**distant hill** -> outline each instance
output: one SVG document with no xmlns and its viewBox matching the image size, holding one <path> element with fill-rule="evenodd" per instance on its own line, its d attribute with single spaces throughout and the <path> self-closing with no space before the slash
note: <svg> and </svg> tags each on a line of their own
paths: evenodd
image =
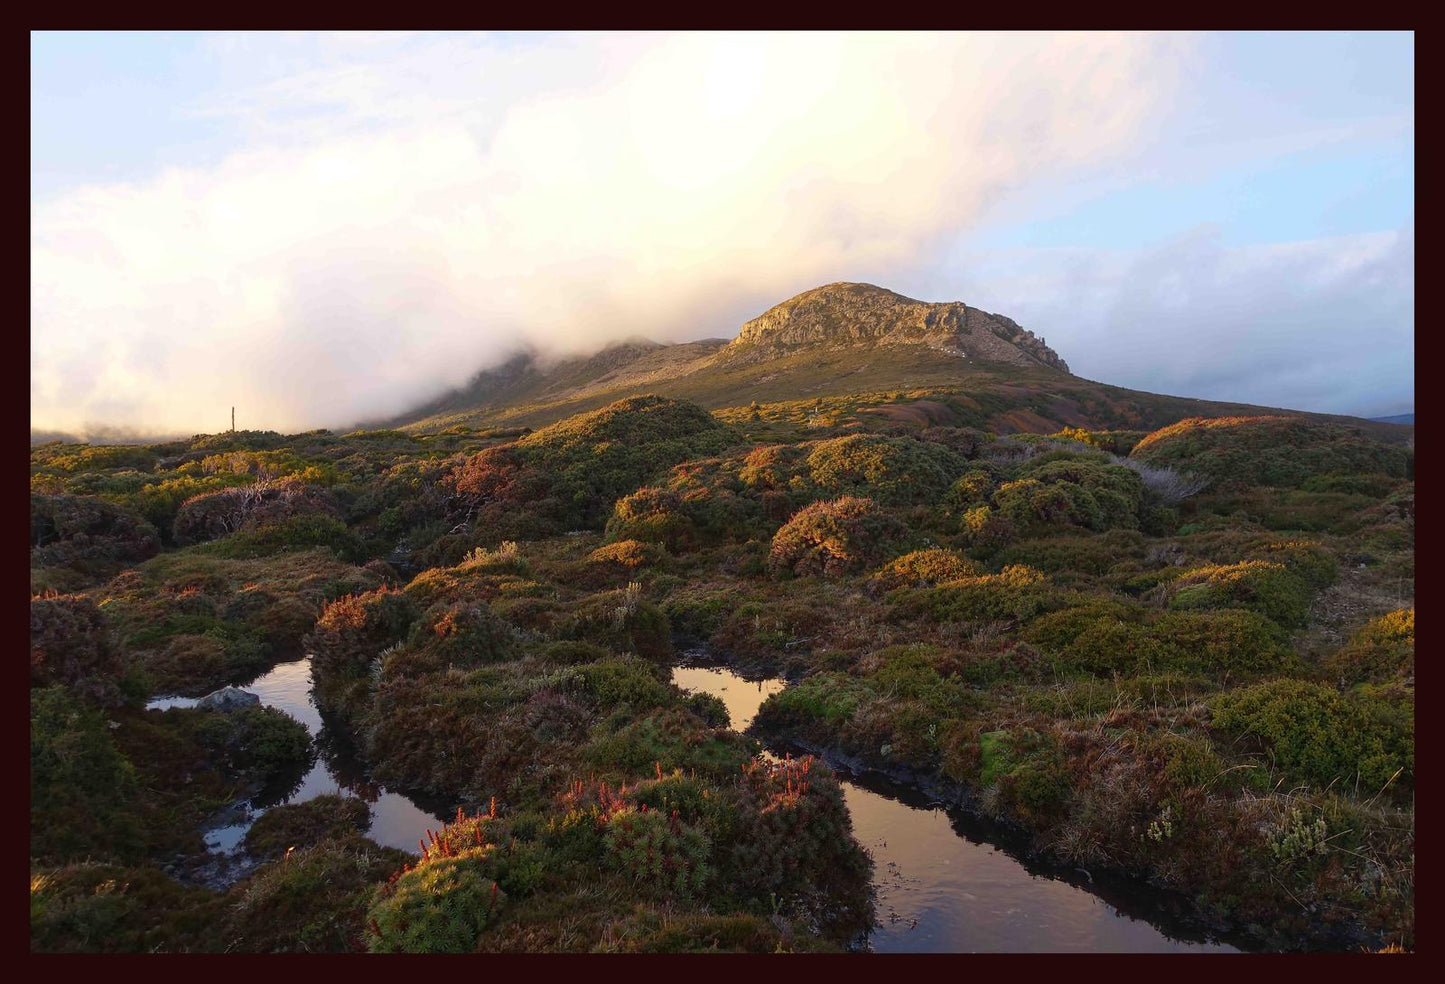
<svg viewBox="0 0 1445 984">
<path fill-rule="evenodd" d="M 1414 425 L 1414 413 L 1409 413 L 1390 416 L 1378 417 L 1369 419 L 1375 422 L 1403 425 Z"/>
<path fill-rule="evenodd" d="M 152 445 L 187 438 L 192 435 L 156 433 L 149 434 L 123 428 L 101 426 L 90 428 L 79 433 L 31 428 L 30 443 L 32 447 L 49 443 L 108 445 Z"/>
<path fill-rule="evenodd" d="M 454 426 L 542 426 L 580 412 L 596 409 L 623 397 L 645 393 L 690 400 L 710 409 L 856 396 L 859 403 L 884 404 L 906 395 L 949 394 L 969 408 L 969 419 L 957 422 L 998 432 L 1054 432 L 1066 426 L 1100 429 L 1156 429 L 1186 418 L 1279 413 L 1278 408 L 1184 398 L 1126 389 L 1074 376 L 1065 361 L 1040 338 L 1007 317 L 959 303 L 924 303 L 869 284 L 837 283 L 806 291 L 777 305 L 741 326 L 737 337 L 668 344 L 638 338 L 612 345 L 590 356 L 551 360 L 536 351 L 522 351 L 501 365 L 479 372 L 467 385 L 394 418 L 368 424 L 430 433 Z M 1402 439 L 1394 428 L 1358 418 L 1302 414 L 1362 426 L 1389 440 Z"/>
</svg>

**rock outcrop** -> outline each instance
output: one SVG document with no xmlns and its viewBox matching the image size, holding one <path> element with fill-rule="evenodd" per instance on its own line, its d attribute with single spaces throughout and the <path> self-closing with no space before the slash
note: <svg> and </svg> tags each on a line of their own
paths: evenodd
<svg viewBox="0 0 1445 984">
<path fill-rule="evenodd" d="M 720 353 L 720 358 L 742 363 L 764 360 L 805 348 L 881 345 L 921 345 L 965 359 L 1027 365 L 1042 365 L 1068 373 L 1067 364 L 1039 338 L 1009 318 L 967 306 L 963 302 L 924 303 L 869 284 L 837 283 L 809 290 L 779 304 L 743 325 L 735 341 Z"/>
</svg>

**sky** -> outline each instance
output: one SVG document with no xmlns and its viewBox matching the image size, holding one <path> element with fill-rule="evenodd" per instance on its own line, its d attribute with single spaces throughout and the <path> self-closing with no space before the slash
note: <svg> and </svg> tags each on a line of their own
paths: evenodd
<svg viewBox="0 0 1445 984">
<path fill-rule="evenodd" d="M 72 432 L 197 433 L 237 426 L 288 431 L 349 425 L 406 411 L 526 345 L 576 355 L 634 335 L 669 341 L 732 336 L 743 322 L 799 291 L 834 281 L 871 282 L 926 301 L 959 301 L 1010 317 L 1045 338 L 1077 375 L 1146 391 L 1372 417 L 1414 411 L 1414 40 L 1412 34 L 799 34 L 35 33 L 31 37 L 31 428 Z"/>
</svg>

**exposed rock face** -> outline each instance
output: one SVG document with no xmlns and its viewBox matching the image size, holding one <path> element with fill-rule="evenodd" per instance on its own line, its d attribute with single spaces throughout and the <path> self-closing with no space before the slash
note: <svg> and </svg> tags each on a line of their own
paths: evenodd
<svg viewBox="0 0 1445 984">
<path fill-rule="evenodd" d="M 260 699 L 258 695 L 233 687 L 225 687 L 208 694 L 196 701 L 195 706 L 200 709 L 207 709 L 225 712 L 260 704 Z"/>
<path fill-rule="evenodd" d="M 720 354 L 729 360 L 749 362 L 775 357 L 784 351 L 810 347 L 858 345 L 922 345 L 964 358 L 1027 365 L 1043 365 L 1068 373 L 1067 364 L 1040 339 L 1007 317 L 981 311 L 958 302 L 932 304 L 916 301 L 870 284 L 839 283 L 817 288 L 792 297 L 743 325 L 736 340 Z"/>
</svg>

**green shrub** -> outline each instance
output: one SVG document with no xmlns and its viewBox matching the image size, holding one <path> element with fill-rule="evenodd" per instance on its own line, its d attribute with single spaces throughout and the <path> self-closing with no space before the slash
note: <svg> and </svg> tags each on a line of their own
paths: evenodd
<svg viewBox="0 0 1445 984">
<path fill-rule="evenodd" d="M 696 523 L 684 510 L 679 496 L 672 492 L 654 487 L 646 487 L 617 500 L 604 531 L 609 540 L 653 543 L 661 545 L 671 552 L 681 554 L 696 548 L 700 544 L 701 534 Z"/>
<path fill-rule="evenodd" d="M 644 806 L 636 810 L 619 810 L 607 817 L 603 835 L 609 862 L 626 876 L 634 887 L 645 894 L 668 898 L 685 898 L 701 895 L 711 872 L 708 861 L 712 844 L 702 830 L 682 822 L 675 813 L 671 816 Z"/>
<path fill-rule="evenodd" d="M 729 891 L 763 906 L 774 900 L 802 907 L 827 936 L 846 940 L 871 924 L 871 905 L 867 904 L 872 862 L 853 837 L 851 821 L 840 785 L 825 765 L 809 756 L 771 764 L 758 759 L 748 763 L 738 784 L 739 804 L 735 831 L 717 868 Z"/>
<path fill-rule="evenodd" d="M 1291 655 L 1286 635 L 1277 624 L 1254 612 L 1233 610 L 1207 612 L 1173 612 L 1162 615 L 1148 627 L 1149 634 L 1158 641 L 1161 649 L 1155 664 L 1155 669 L 1246 678 L 1298 669 L 1298 665 Z"/>
<path fill-rule="evenodd" d="M 326 491 L 290 479 L 207 492 L 187 499 L 178 511 L 172 528 L 175 542 L 183 544 L 203 542 L 238 532 L 256 532 L 268 525 L 307 516 L 339 516 L 339 510 L 333 498 Z M 309 527 L 288 527 L 293 535 Z M 259 547 L 267 542 L 263 536 L 252 544 Z M 277 539 L 283 543 L 288 534 L 283 531 Z M 334 535 L 335 527 L 326 527 Z"/>
<path fill-rule="evenodd" d="M 1265 529 L 1282 531 L 1329 532 L 1343 535 L 1357 532 L 1368 508 L 1377 502 L 1369 497 L 1335 492 L 1310 492 L 1293 489 L 1252 487 L 1202 496 L 1195 503 L 1197 509 L 1228 517 L 1234 525 L 1253 524 Z"/>
<path fill-rule="evenodd" d="M 112 953 L 193 952 L 218 949 L 215 932 L 219 895 L 206 889 L 182 885 L 156 867 L 122 867 L 92 862 L 81 863 L 32 873 L 30 899 L 30 946 L 33 953 Z"/>
<path fill-rule="evenodd" d="M 314 754 L 310 733 L 303 724 L 278 709 L 271 707 L 249 706 L 226 712 L 205 710 L 189 712 L 197 716 L 194 733 L 197 740 L 223 768 L 234 773 L 265 777 L 288 771 L 300 772 L 309 764 Z"/>
<path fill-rule="evenodd" d="M 1407 789 L 1413 785 L 1413 718 L 1403 721 L 1377 699 L 1345 696 L 1323 686 L 1299 680 L 1281 679 L 1219 694 L 1210 702 L 1214 712 L 1213 728 L 1221 734 L 1254 740 L 1279 771 L 1294 780 L 1324 787 L 1337 781 L 1352 789 L 1357 779 L 1361 789 L 1372 793 L 1384 786 L 1399 771 L 1396 787 Z"/>
<path fill-rule="evenodd" d="M 1237 564 L 1197 568 L 1178 575 L 1170 585 L 1169 608 L 1182 610 L 1233 607 L 1242 607 L 1257 611 L 1289 629 L 1305 625 L 1314 594 L 1308 582 L 1282 563 L 1263 561 L 1245 561 Z"/>
<path fill-rule="evenodd" d="M 116 749 L 105 717 L 81 704 L 64 689 L 54 686 L 30 691 L 30 846 L 31 858 L 65 860 L 82 858 L 136 860 L 142 849 L 141 833 L 133 812 L 139 791 L 134 768 Z"/>
<path fill-rule="evenodd" d="M 967 466 L 963 457 L 940 445 L 906 438 L 890 438 L 873 435 L 855 434 L 817 443 L 806 458 L 808 480 L 820 496 L 865 495 L 882 504 L 930 503 L 936 501 Z"/>
<path fill-rule="evenodd" d="M 481 934 L 498 919 L 507 897 L 487 874 L 488 847 L 471 847 L 447 856 L 431 857 L 402 874 L 395 882 L 381 887 L 367 911 L 368 947 L 373 953 L 472 953 Z"/>
<path fill-rule="evenodd" d="M 1138 503 L 1107 488 L 1094 488 L 1069 480 L 1047 481 L 1056 474 L 1041 470 L 1036 478 L 1025 478 L 1005 483 L 993 494 L 992 503 L 998 515 L 1012 522 L 1022 535 L 1034 535 L 1047 530 L 1074 526 L 1097 530 L 1137 526 Z M 1075 475 L 1078 470 L 1070 468 L 1062 474 Z M 1126 469 L 1119 469 L 1125 474 L 1134 475 Z"/>
<path fill-rule="evenodd" d="M 1295 668 L 1284 632 L 1275 623 L 1251 611 L 1169 612 L 1146 624 L 1123 621 L 1101 608 L 1067 610 L 1039 620 L 1053 619 L 1029 635 L 1059 653 L 1064 665 L 1097 674 L 1175 672 L 1237 678 L 1258 676 Z M 1099 612 L 1091 623 L 1090 613 Z M 1060 645 L 1073 632 L 1072 640 Z"/>
<path fill-rule="evenodd" d="M 1383 499 L 1400 484 L 1400 478 L 1375 472 L 1375 474 L 1340 474 L 1314 475 L 1305 480 L 1301 485 L 1302 491 L 1311 492 L 1342 493 L 1354 495 L 1364 495 Z"/>
<path fill-rule="evenodd" d="M 155 468 L 157 458 L 154 452 L 147 447 L 131 445 L 107 445 L 93 446 L 81 444 L 64 446 L 61 452 L 50 457 L 46 464 L 47 468 L 71 473 L 89 471 L 127 468 L 147 472 Z M 32 451 L 32 463 L 37 452 Z"/>
<path fill-rule="evenodd" d="M 1380 645 L 1407 644 L 1413 647 L 1415 640 L 1415 610 L 1411 608 L 1397 610 L 1370 621 L 1355 634 L 1353 641 L 1368 645 Z"/>
<path fill-rule="evenodd" d="M 201 616 L 193 619 L 169 619 L 157 627 L 159 637 L 153 644 L 144 633 L 140 637 L 159 648 L 135 654 L 153 693 L 201 696 L 224 684 L 241 682 L 252 679 L 272 666 L 271 649 L 258 633 L 244 626 Z M 141 645 L 132 636 L 131 645 Z"/>
<path fill-rule="evenodd" d="M 154 526 L 130 510 L 90 496 L 56 495 L 52 496 L 32 495 L 30 499 L 30 554 L 32 567 L 64 567 L 90 579 L 110 576 L 125 566 L 141 562 L 155 555 L 160 550 L 160 538 Z"/>
<path fill-rule="evenodd" d="M 607 659 L 579 667 L 579 674 L 586 692 L 597 700 L 601 707 L 610 708 L 620 704 L 626 704 L 639 711 L 665 705 L 671 699 L 671 691 L 655 665 L 643 659 L 623 657 Z"/>
<path fill-rule="evenodd" d="M 371 809 L 364 800 L 327 793 L 301 803 L 279 805 L 267 810 L 246 832 L 243 843 L 247 851 L 259 856 L 274 858 L 282 856 L 292 849 L 312 846 L 330 837 L 342 837 L 367 830 L 371 817 Z"/>
<path fill-rule="evenodd" d="M 932 588 L 918 589 L 900 589 L 891 596 L 902 614 L 931 618 L 937 621 L 959 621 L 1029 619 L 1043 611 L 1047 603 L 1048 582 L 1042 573 L 1024 566 L 1005 567 L 999 574 L 964 578 Z"/>
<path fill-rule="evenodd" d="M 1025 729 L 1019 731 L 997 730 L 978 734 L 977 741 L 978 782 L 981 789 L 997 785 L 1000 806 L 1016 818 L 1028 824 L 1040 825 L 1059 817 L 1072 786 L 1062 750 L 1057 739 L 1051 734 Z"/>
<path fill-rule="evenodd" d="M 670 660 L 672 653 L 672 632 L 667 616 L 654 605 L 642 598 L 641 585 L 631 581 L 626 589 L 597 593 L 575 603 L 557 628 L 560 637 L 590 641 L 615 651 L 630 652 L 658 661 Z"/>
<path fill-rule="evenodd" d="M 1051 574 L 1070 572 L 1095 577 L 1104 575 L 1121 562 L 1142 559 L 1145 554 L 1145 538 L 1136 531 L 1119 529 L 1096 535 L 1057 535 L 1021 541 L 1008 546 L 993 557 L 993 562 L 1004 565 L 1023 564 Z"/>
<path fill-rule="evenodd" d="M 852 718 L 869 694 L 869 688 L 856 678 L 840 673 L 818 673 L 805 678 L 768 697 L 758 711 L 757 719 L 761 728 L 786 731 L 791 725 L 821 722 L 836 726 Z"/>
<path fill-rule="evenodd" d="M 728 728 L 730 724 L 730 716 L 726 703 L 719 698 L 707 693 L 695 693 L 687 697 L 684 703 L 688 710 L 695 714 L 708 726 L 716 728 Z"/>
<path fill-rule="evenodd" d="M 1228 767 L 1215 750 L 1209 739 L 1201 735 L 1181 735 L 1170 732 L 1164 732 L 1151 737 L 1139 751 L 1143 758 L 1157 761 L 1157 766 L 1168 785 L 1175 790 L 1208 790 L 1229 775 Z"/>
<path fill-rule="evenodd" d="M 1403 447 L 1370 440 L 1360 428 L 1311 421 L 1301 417 L 1259 416 L 1253 417 L 1191 418 L 1151 433 L 1137 444 L 1129 456 L 1154 465 L 1182 465 L 1191 471 L 1213 477 L 1221 487 L 1268 486 L 1298 488 L 1314 476 L 1342 474 L 1381 474 L 1398 478 L 1406 477 L 1410 453 Z"/>
<path fill-rule="evenodd" d="M 219 556 L 234 558 L 258 558 L 285 551 L 327 547 L 343 560 L 359 562 L 367 558 L 366 548 L 341 519 L 330 515 L 315 513 L 291 516 L 248 530 L 226 536 L 210 545 L 208 549 Z"/>
<path fill-rule="evenodd" d="M 516 597 L 537 593 L 540 585 L 511 573 L 500 572 L 483 565 L 465 561 L 457 566 L 431 568 L 421 572 L 406 585 L 404 592 L 423 608 L 439 603 L 475 601 L 492 601 L 504 596 Z"/>
<path fill-rule="evenodd" d="M 229 891 L 223 929 L 228 952 L 264 952 L 341 953 L 365 950 L 367 933 L 366 911 L 378 883 L 401 874 L 409 856 L 339 829 L 310 846 L 298 846 L 295 851 L 263 867 Z"/>
<path fill-rule="evenodd" d="M 1101 621 L 1138 621 L 1142 616 L 1142 611 L 1111 598 L 1099 598 L 1086 605 L 1067 608 L 1042 615 L 1028 625 L 1023 634 L 1024 638 L 1050 652 L 1059 652 L 1071 645 L 1083 633 Z"/>
<path fill-rule="evenodd" d="M 1326 667 L 1331 674 L 1346 683 L 1385 682 L 1400 678 L 1414 678 L 1414 608 L 1394 611 L 1371 621 L 1355 633 L 1350 642 L 1326 660 Z"/>
<path fill-rule="evenodd" d="M 576 640 L 549 642 L 540 649 L 539 655 L 546 663 L 558 666 L 571 666 L 592 663 L 607 659 L 611 655 L 608 650 L 593 643 Z"/>
<path fill-rule="evenodd" d="M 1116 673 L 1128 673 L 1139 667 L 1158 666 L 1162 652 L 1162 647 L 1146 626 L 1106 617 L 1101 618 L 1084 628 L 1063 651 L 1062 660 L 1065 666 L 1104 676 Z"/>
<path fill-rule="evenodd" d="M 439 668 L 451 665 L 466 668 L 502 661 L 512 657 L 516 648 L 515 632 L 507 622 L 498 616 L 483 602 L 456 602 L 449 604 L 436 604 L 427 609 L 412 625 L 407 643 L 408 649 Z"/>
<path fill-rule="evenodd" d="M 694 404 L 653 395 L 626 398 L 601 409 L 571 417 L 534 432 L 513 443 L 491 448 L 472 456 L 445 477 L 444 485 L 477 510 L 476 527 L 524 539 L 583 527 L 600 529 L 617 500 L 639 489 L 661 471 L 701 453 L 721 451 L 730 435 L 706 410 Z M 629 538 L 647 539 L 633 532 Z"/>
<path fill-rule="evenodd" d="M 1259 556 L 1267 560 L 1283 563 L 1285 567 L 1303 579 L 1313 589 L 1320 590 L 1334 584 L 1338 573 L 1338 565 L 1333 555 L 1318 543 L 1304 540 L 1271 540 L 1261 544 L 1256 548 Z"/>
<path fill-rule="evenodd" d="M 728 592 L 701 597 L 673 594 L 664 601 L 663 609 L 676 633 L 694 639 L 705 639 L 711 636 L 738 607 L 740 600 L 734 593 Z"/>
<path fill-rule="evenodd" d="M 620 778 L 656 768 L 666 771 L 680 769 L 716 779 L 732 775 L 750 753 L 747 741 L 734 733 L 714 730 L 684 705 L 650 710 L 639 715 L 637 705 L 620 705 L 594 734 L 595 738 L 581 752 L 591 768 Z"/>
<path fill-rule="evenodd" d="M 952 511 L 962 513 L 981 505 L 987 505 L 998 485 L 998 476 L 996 470 L 977 464 L 951 485 L 943 498 L 944 507 Z"/>
<path fill-rule="evenodd" d="M 1081 428 L 1065 427 L 1052 437 L 1087 444 L 1112 454 L 1127 456 L 1138 442 L 1148 435 L 1146 431 L 1114 430 L 1091 431 Z"/>
<path fill-rule="evenodd" d="M 1070 522 L 1099 531 L 1120 528 L 1131 529 L 1137 527 L 1139 511 L 1144 500 L 1144 484 L 1138 473 L 1126 467 L 1105 462 L 1073 459 L 1050 461 L 1046 455 L 1028 462 L 1018 470 L 1022 478 L 1067 490 L 1072 508 Z M 1057 517 L 1034 511 L 1036 518 L 1051 525 L 1058 521 Z M 995 504 L 1004 509 L 996 492 Z"/>
<path fill-rule="evenodd" d="M 987 505 L 979 505 L 965 512 L 961 519 L 960 530 L 965 541 L 970 548 L 986 556 L 994 553 L 1006 546 L 1020 535 L 1018 523 Z"/>
</svg>

